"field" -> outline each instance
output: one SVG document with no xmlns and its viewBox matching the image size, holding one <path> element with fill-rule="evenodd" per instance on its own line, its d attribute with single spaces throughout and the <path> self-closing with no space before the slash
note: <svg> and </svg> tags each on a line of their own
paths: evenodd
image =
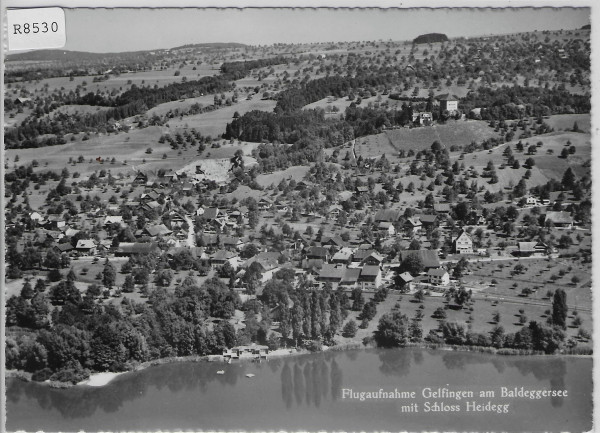
<svg viewBox="0 0 600 433">
<path fill-rule="evenodd" d="M 258 175 L 256 180 L 261 186 L 266 187 L 270 185 L 278 185 L 281 180 L 286 179 L 293 179 L 297 181 L 302 180 L 310 168 L 306 166 L 295 166 L 284 170 L 268 174 L 262 174 Z"/>
<path fill-rule="evenodd" d="M 401 150 L 409 151 L 411 149 L 417 151 L 430 148 L 432 143 L 437 140 L 448 148 L 454 145 L 459 146 L 467 145 L 473 141 L 479 142 L 492 137 L 498 137 L 498 134 L 483 121 L 471 120 L 467 121 L 451 121 L 444 125 L 436 125 L 425 127 L 392 129 L 379 134 L 357 139 L 356 154 L 365 157 L 377 157 L 383 154 L 395 156 Z"/>
<path fill-rule="evenodd" d="M 574 122 L 577 122 L 578 127 L 581 131 L 589 133 L 591 129 L 591 117 L 589 113 L 584 114 L 573 114 L 555 115 L 549 116 L 549 118 L 543 121 L 548 124 L 557 131 L 561 131 L 565 130 L 568 131 L 572 130 Z"/>
<path fill-rule="evenodd" d="M 251 110 L 271 111 L 275 108 L 276 102 L 272 100 L 262 100 L 256 97 L 252 100 L 243 100 L 233 105 L 209 112 L 190 116 L 186 116 L 181 119 L 173 119 L 169 121 L 168 126 L 173 130 L 189 128 L 194 128 L 201 132 L 203 136 L 210 136 L 214 138 L 220 137 L 225 131 L 227 123 L 231 122 L 236 111 L 241 115 Z"/>
<path fill-rule="evenodd" d="M 464 155 L 463 163 L 467 167 L 474 167 L 480 175 L 490 160 L 494 163 L 499 182 L 495 184 L 489 184 L 485 187 L 492 191 L 496 191 L 509 187 L 511 182 L 516 185 L 525 173 L 526 168 L 514 169 L 510 167 L 500 168 L 507 160 L 503 155 L 506 146 L 511 146 L 513 153 L 522 166 L 528 157 L 532 156 L 536 164 L 531 170 L 531 178 L 527 180 L 527 188 L 545 183 L 551 178 L 561 179 L 566 169 L 571 166 L 577 176 L 582 176 L 590 171 L 582 165 L 591 159 L 591 143 L 589 134 L 566 132 L 556 132 L 528 138 L 522 142 L 531 145 L 541 141 L 542 145 L 534 155 L 527 155 L 527 146 L 522 154 L 515 150 L 516 140 L 499 146 L 491 150 L 482 150 Z M 576 148 L 576 152 L 565 160 L 559 157 L 563 148 L 567 145 L 567 140 Z M 451 159 L 456 159 L 461 157 L 452 154 Z M 478 179 L 480 185 L 483 179 Z"/>
</svg>

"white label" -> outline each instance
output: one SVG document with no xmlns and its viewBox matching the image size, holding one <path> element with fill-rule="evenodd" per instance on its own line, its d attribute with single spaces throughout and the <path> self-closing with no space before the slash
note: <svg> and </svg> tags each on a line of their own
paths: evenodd
<svg viewBox="0 0 600 433">
<path fill-rule="evenodd" d="M 37 49 L 45 49 L 60 48 L 64 47 L 66 40 L 66 35 L 65 16 L 62 8 L 51 8 L 13 9 L 7 11 L 7 34 L 9 47 L 9 51 Z"/>
</svg>

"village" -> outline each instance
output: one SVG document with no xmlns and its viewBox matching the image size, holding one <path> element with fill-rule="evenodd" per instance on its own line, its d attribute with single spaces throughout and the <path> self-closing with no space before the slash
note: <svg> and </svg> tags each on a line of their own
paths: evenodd
<svg viewBox="0 0 600 433">
<path fill-rule="evenodd" d="M 6 294 L 9 365 L 39 380 L 82 381 L 93 371 L 127 371 L 148 360 L 195 355 L 260 359 L 279 350 L 321 351 L 331 347 L 442 345 L 530 353 L 588 353 L 591 349 L 591 150 L 588 77 L 582 70 L 589 60 L 589 28 L 570 31 L 415 43 L 347 43 L 324 50 L 322 46 L 193 48 L 145 53 L 143 69 L 108 70 L 93 81 L 66 76 L 13 81 L 6 106 L 11 120 L 23 124 L 6 128 Z M 537 53 L 524 73 L 506 83 L 515 53 L 522 49 L 521 40 Z M 54 356 L 63 345 L 81 345 L 64 363 Z M 41 82 L 60 79 L 64 88 L 36 98 L 49 91 Z M 362 70 L 362 62 L 381 63 L 373 78 Z M 159 77 L 164 87 L 144 86 L 148 76 Z M 546 74 L 534 81 L 536 67 Z M 438 70 L 457 70 L 444 78 Z M 48 337 L 59 332 L 61 341 Z"/>
</svg>

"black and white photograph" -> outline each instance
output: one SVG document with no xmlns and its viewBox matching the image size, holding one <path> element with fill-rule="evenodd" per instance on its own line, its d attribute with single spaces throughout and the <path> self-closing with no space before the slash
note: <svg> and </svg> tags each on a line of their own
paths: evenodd
<svg viewBox="0 0 600 433">
<path fill-rule="evenodd" d="M 595 342 L 592 292 L 593 98 L 593 7 L 590 3 L 495 7 L 440 7 L 428 2 L 371 7 L 172 7 L 168 6 L 87 7 L 82 1 L 22 10 L 14 1 L 3 8 L 3 175 L 4 430 L 13 432 L 176 431 L 435 431 L 585 432 L 593 430 L 593 350 Z"/>
</svg>

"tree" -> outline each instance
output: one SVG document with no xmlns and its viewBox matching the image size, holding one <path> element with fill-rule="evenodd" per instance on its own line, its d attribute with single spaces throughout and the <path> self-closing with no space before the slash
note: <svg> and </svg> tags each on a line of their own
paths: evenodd
<svg viewBox="0 0 600 433">
<path fill-rule="evenodd" d="M 407 316 L 402 314 L 398 310 L 385 314 L 380 319 L 377 330 L 375 333 L 375 339 L 379 347 L 404 347 L 408 341 L 409 335 L 408 328 L 409 320 Z"/>
<path fill-rule="evenodd" d="M 102 274 L 102 281 L 105 287 L 112 288 L 114 285 L 116 281 L 116 271 L 114 267 L 109 261 L 110 260 L 106 259 L 104 267 Z"/>
<path fill-rule="evenodd" d="M 365 301 L 362 292 L 363 291 L 359 288 L 355 288 L 352 292 L 353 301 L 352 308 L 353 311 L 360 311 L 363 309 Z"/>
<path fill-rule="evenodd" d="M 574 173 L 571 168 L 572 167 L 568 167 L 566 171 L 564 172 L 563 177 L 561 182 L 562 186 L 566 189 L 572 189 L 575 184 L 576 178 Z"/>
<path fill-rule="evenodd" d="M 349 320 L 351 321 L 347 322 L 343 329 L 342 334 L 342 336 L 348 338 L 352 338 L 356 335 L 358 328 L 356 322 L 353 320 Z"/>
<path fill-rule="evenodd" d="M 29 280 L 26 280 L 21 290 L 20 294 L 21 298 L 26 299 L 31 299 L 35 296 L 35 292 Z"/>
<path fill-rule="evenodd" d="M 568 312 L 567 301 L 567 296 L 564 290 L 559 288 L 555 291 L 553 299 L 552 308 L 552 323 L 556 326 L 558 326 L 563 329 L 566 329 L 566 321 Z"/>
<path fill-rule="evenodd" d="M 408 272 L 414 276 L 419 274 L 423 271 L 424 267 L 421 257 L 417 253 L 412 253 L 407 255 L 407 256 L 402 262 L 399 268 L 399 273 Z"/>
</svg>

